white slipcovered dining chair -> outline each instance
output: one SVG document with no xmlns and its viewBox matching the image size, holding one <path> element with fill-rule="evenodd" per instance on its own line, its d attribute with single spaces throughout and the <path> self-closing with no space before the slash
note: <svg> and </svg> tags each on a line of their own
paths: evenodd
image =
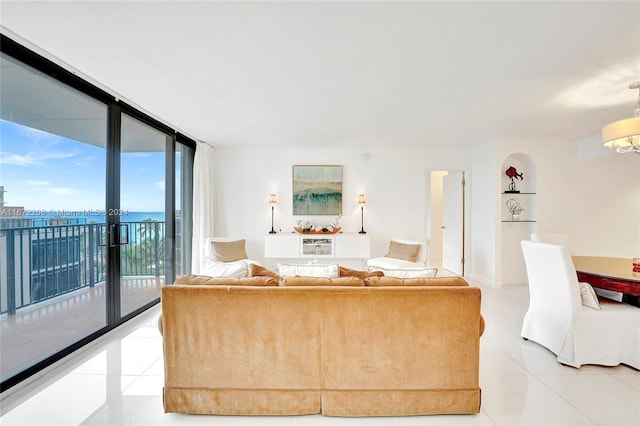
<svg viewBox="0 0 640 426">
<path fill-rule="evenodd" d="M 603 299 L 599 301 L 587 286 L 583 286 L 585 303 L 589 304 L 589 297 L 595 298 L 595 304 L 590 307 L 584 305 L 580 286 L 575 269 L 567 248 L 561 245 L 528 241 L 521 241 L 527 271 L 530 298 L 529 307 L 524 317 L 521 334 L 524 339 L 536 342 L 552 351 L 557 357 L 558 362 L 575 367 L 590 364 L 613 366 L 623 363 L 640 370 L 640 308 Z"/>
<path fill-rule="evenodd" d="M 563 245 L 568 246 L 568 233 L 531 233 L 530 237 L 531 241 L 538 242 L 543 242 Z"/>
</svg>

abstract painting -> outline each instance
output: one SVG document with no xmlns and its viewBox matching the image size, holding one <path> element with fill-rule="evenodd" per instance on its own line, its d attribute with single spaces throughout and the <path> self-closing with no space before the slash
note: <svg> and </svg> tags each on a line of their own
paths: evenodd
<svg viewBox="0 0 640 426">
<path fill-rule="evenodd" d="M 342 166 L 320 165 L 321 166 L 307 165 L 293 165 L 293 215 L 340 215 L 342 207 Z"/>
</svg>

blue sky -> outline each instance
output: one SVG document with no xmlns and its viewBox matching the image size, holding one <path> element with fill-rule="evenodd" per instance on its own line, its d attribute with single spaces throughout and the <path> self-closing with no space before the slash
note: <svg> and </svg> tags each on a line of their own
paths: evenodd
<svg viewBox="0 0 640 426">
<path fill-rule="evenodd" d="M 105 193 L 106 153 L 105 149 L 6 121 L 0 119 L 0 185 L 5 186 L 5 202 L 7 206 L 20 206 L 30 210 L 105 210 Z M 144 153 L 124 153 L 121 157 L 121 208 L 131 211 L 164 212 L 165 152 L 146 152 Z"/>
</svg>

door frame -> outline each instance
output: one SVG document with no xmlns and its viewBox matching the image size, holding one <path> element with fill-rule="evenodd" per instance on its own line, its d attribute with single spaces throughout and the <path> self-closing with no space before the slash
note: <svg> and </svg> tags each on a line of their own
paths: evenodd
<svg viewBox="0 0 640 426">
<path fill-rule="evenodd" d="M 425 222 L 426 238 L 428 242 L 433 242 L 434 232 L 442 232 L 440 227 L 443 223 L 434 223 L 434 214 L 438 209 L 442 210 L 442 196 L 438 197 L 434 200 L 432 206 L 432 172 L 463 172 L 465 181 L 464 194 L 462 206 L 463 210 L 463 253 L 464 257 L 463 272 L 463 276 L 468 276 L 471 270 L 471 249 L 470 238 L 471 234 L 470 223 L 471 213 L 470 215 L 471 183 L 471 176 L 470 169 L 466 167 L 453 167 L 449 166 L 437 167 L 426 167 L 425 176 Z M 442 256 L 442 246 L 438 250 L 440 261 Z M 432 254 L 435 247 L 430 247 Z"/>
<path fill-rule="evenodd" d="M 465 192 L 465 173 L 462 171 L 450 171 L 442 176 L 443 186 L 442 184 L 443 213 L 441 230 L 442 228 L 442 268 L 458 275 L 464 276 L 465 270 L 465 243 L 464 239 L 465 233 L 465 215 L 464 208 L 465 204 L 464 200 Z M 444 202 L 445 198 L 454 203 L 454 208 L 450 213 L 455 216 L 455 222 L 444 216 L 446 204 Z M 447 270 L 444 257 L 447 252 L 445 242 L 449 242 L 456 252 L 451 254 L 451 258 L 448 258 L 447 264 L 453 268 Z M 451 225 L 455 228 L 453 234 L 446 232 L 445 224 Z M 448 192 L 447 190 L 452 184 L 456 186 L 450 190 L 454 191 L 455 197 L 447 196 Z M 449 238 L 445 241 L 446 234 L 449 234 Z M 443 184 L 446 179 L 448 185 Z"/>
</svg>

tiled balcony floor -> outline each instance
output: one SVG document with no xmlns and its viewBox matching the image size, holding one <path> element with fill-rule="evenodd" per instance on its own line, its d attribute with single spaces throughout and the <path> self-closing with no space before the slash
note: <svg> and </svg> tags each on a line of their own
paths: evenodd
<svg viewBox="0 0 640 426">
<path fill-rule="evenodd" d="M 86 336 L 104 327 L 106 323 L 105 283 L 101 282 L 92 288 L 86 288 L 17 310 L 16 315 L 1 315 L 0 320 L 0 375 L 4 379 L 23 369 L 26 363 L 31 365 L 40 360 Z M 127 313 L 159 297 L 164 279 L 152 277 L 124 277 L 122 284 L 122 313 Z"/>
</svg>

